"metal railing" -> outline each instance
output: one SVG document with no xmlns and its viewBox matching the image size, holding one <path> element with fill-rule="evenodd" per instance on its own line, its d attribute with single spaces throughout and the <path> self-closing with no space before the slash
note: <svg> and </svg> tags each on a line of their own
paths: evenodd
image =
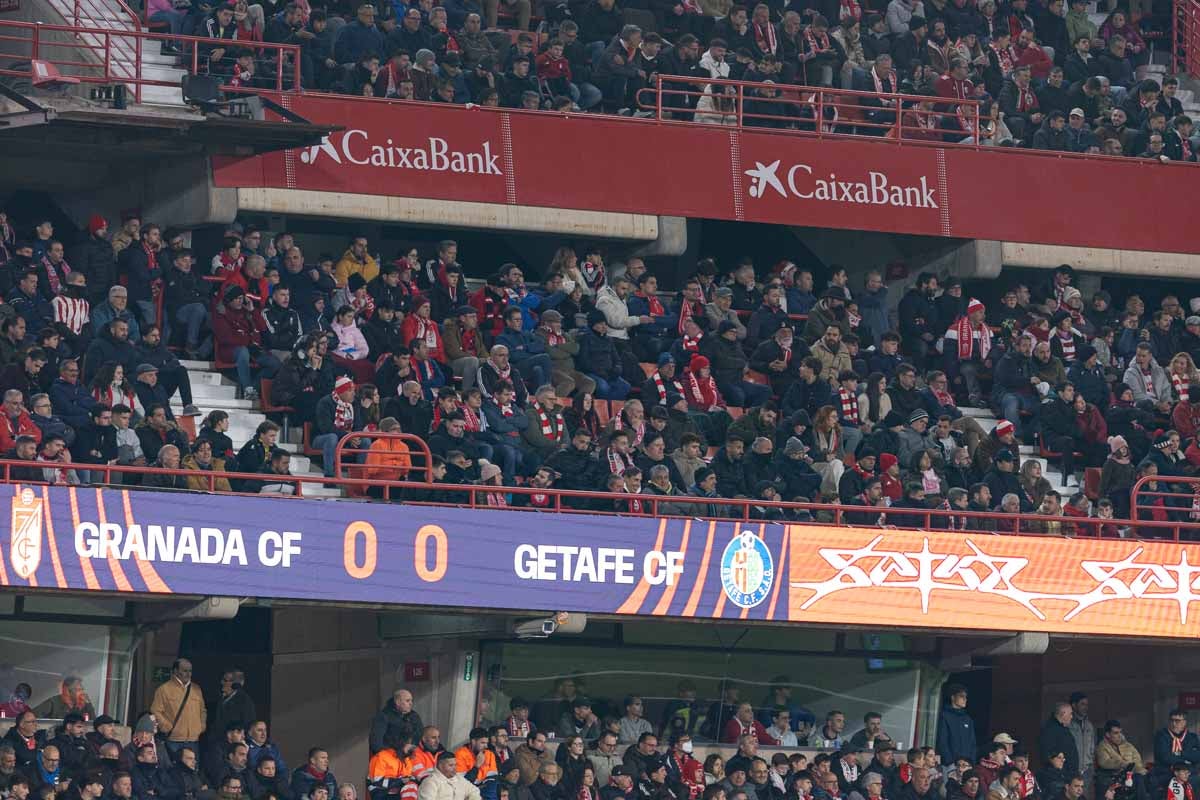
<svg viewBox="0 0 1200 800">
<path fill-rule="evenodd" d="M 259 72 L 255 77 L 274 85 L 229 89 L 234 92 L 247 93 L 263 90 L 278 92 L 297 91 L 300 84 L 300 48 L 296 45 L 220 39 L 136 30 L 122 30 L 6 20 L 0 20 L 0 70 L 0 75 L 33 79 L 34 73 L 30 60 L 42 60 L 54 65 L 65 76 L 90 84 L 126 84 L 131 88 L 135 102 L 141 102 L 143 86 L 180 88 L 179 82 L 145 77 L 143 73 L 142 47 L 147 43 L 171 43 L 184 50 L 185 69 L 192 75 L 204 74 L 210 70 L 210 54 L 215 48 L 227 51 L 234 48 L 255 50 L 256 66 L 265 64 L 271 67 L 270 78 Z M 134 42 L 133 53 L 134 72 L 128 72 L 122 43 Z M 78 51 L 91 54 L 94 60 L 83 60 L 77 55 Z"/>
<path fill-rule="evenodd" d="M 1172 9 L 1171 50 L 1171 67 L 1174 74 L 1185 73 L 1193 77 L 1200 77 L 1200 0 L 1174 0 Z"/>
<path fill-rule="evenodd" d="M 658 74 L 654 86 L 638 91 L 637 106 L 644 111 L 653 111 L 656 120 L 681 120 L 746 128 L 791 129 L 812 133 L 818 136 L 868 136 L 901 143 L 905 141 L 980 144 L 980 101 L 817 87 L 772 83 L 684 77 Z M 958 125 L 957 129 L 943 125 L 951 119 Z"/>
<path fill-rule="evenodd" d="M 1200 476 L 1180 476 L 1154 475 L 1143 477 L 1137 480 L 1131 490 L 1131 515 L 1137 519 L 1131 524 L 1140 529 L 1149 525 L 1155 535 L 1163 529 L 1156 522 L 1175 526 L 1174 538 L 1200 542 Z M 1142 532 L 1141 538 L 1159 538 Z M 1180 537 L 1183 531 L 1191 532 L 1189 536 Z"/>
<path fill-rule="evenodd" d="M 0 482 L 31 484 L 31 470 L 64 469 L 94 473 L 88 485 L 111 485 L 124 489 L 163 490 L 120 483 L 113 478 L 125 475 L 169 475 L 202 480 L 210 493 L 229 494 L 216 488 L 219 480 L 290 486 L 295 495 L 270 495 L 303 497 L 304 486 L 338 487 L 354 497 L 418 505 L 595 515 L 635 515 L 783 523 L 880 527 L 879 516 L 883 515 L 882 527 L 892 528 L 1080 538 L 1112 537 L 1124 528 L 1129 538 L 1180 541 L 1200 540 L 1200 519 L 1112 519 L 930 508 L 872 507 L 827 503 L 803 503 L 736 498 L 618 493 L 543 488 L 431 482 L 432 459 L 427 445 L 410 448 L 413 472 L 423 473 L 425 480 L 383 480 L 341 475 L 367 469 L 351 457 L 367 450 L 350 446 L 350 440 L 359 437 L 400 438 L 413 445 L 419 440 L 407 434 L 377 434 L 358 433 L 345 435 L 338 444 L 335 477 L 226 471 L 204 471 L 100 464 L 36 462 L 0 459 Z M 1146 509 L 1145 498 L 1154 493 L 1143 489 L 1144 481 L 1134 488 L 1135 509 Z M 1191 492 L 1174 496 L 1188 498 L 1189 506 L 1179 512 L 1191 511 Z M 255 495 L 257 491 L 233 491 L 232 494 Z M 1200 484 L 1200 478 L 1174 480 Z"/>
</svg>

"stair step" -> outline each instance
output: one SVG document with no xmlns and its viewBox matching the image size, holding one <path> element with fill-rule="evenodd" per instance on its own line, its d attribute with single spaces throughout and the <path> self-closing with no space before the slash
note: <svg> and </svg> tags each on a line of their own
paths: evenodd
<svg viewBox="0 0 1200 800">
<path fill-rule="evenodd" d="M 190 379 L 193 387 L 200 385 L 218 386 L 225 385 L 233 385 L 232 382 L 219 372 L 205 372 L 193 370 L 189 370 Z"/>
<path fill-rule="evenodd" d="M 181 359 L 180 364 L 191 372 L 203 371 L 204 372 L 210 372 L 214 371 L 214 362 L 210 361 L 200 361 Z"/>
<path fill-rule="evenodd" d="M 217 385 L 206 383 L 193 384 L 193 395 L 198 405 L 205 402 L 219 404 L 229 402 L 235 402 L 237 387 L 232 385 Z M 250 405 L 236 407 L 250 408 Z M 251 401 L 243 401 L 249 403 Z"/>
</svg>

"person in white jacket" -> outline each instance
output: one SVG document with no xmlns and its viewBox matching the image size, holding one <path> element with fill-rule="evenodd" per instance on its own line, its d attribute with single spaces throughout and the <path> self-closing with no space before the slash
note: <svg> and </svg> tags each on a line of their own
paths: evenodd
<svg viewBox="0 0 1200 800">
<path fill-rule="evenodd" d="M 605 315 L 609 337 L 618 340 L 629 341 L 629 330 L 638 325 L 652 323 L 652 318 L 629 315 L 627 300 L 632 288 L 628 279 L 622 275 L 613 279 L 612 285 L 602 287 L 597 294 L 595 304 L 597 309 Z"/>
<path fill-rule="evenodd" d="M 481 800 L 481 795 L 478 788 L 462 776 L 457 774 L 456 756 L 452 751 L 446 750 L 438 754 L 435 768 L 421 782 L 418 794 L 418 800 Z"/>
<path fill-rule="evenodd" d="M 714 42 L 710 47 L 701 57 L 699 61 L 699 66 L 706 71 L 711 79 L 728 79 L 730 75 L 730 65 L 725 59 L 727 51 L 725 45 Z"/>
</svg>

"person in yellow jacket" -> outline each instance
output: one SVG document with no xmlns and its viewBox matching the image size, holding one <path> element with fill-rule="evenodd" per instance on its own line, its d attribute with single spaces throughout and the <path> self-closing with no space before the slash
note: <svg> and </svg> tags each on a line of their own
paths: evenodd
<svg viewBox="0 0 1200 800">
<path fill-rule="evenodd" d="M 345 251 L 335 267 L 334 276 L 338 286 L 343 287 L 347 286 L 351 274 L 360 274 L 365 282 L 369 282 L 379 275 L 379 266 L 377 262 L 368 252 L 368 240 L 363 235 L 354 238 L 349 248 Z"/>
<path fill-rule="evenodd" d="M 408 736 L 385 737 L 384 747 L 371 757 L 368 768 L 368 790 L 371 800 L 384 800 L 401 797 L 408 784 L 415 784 L 418 779 L 414 776 L 412 754 L 415 746 Z"/>
<path fill-rule="evenodd" d="M 484 800 L 494 799 L 496 783 L 499 779 L 498 766 L 495 755 L 488 747 L 488 731 L 484 728 L 478 727 L 471 730 L 467 742 L 455 752 L 457 773 L 481 789 Z"/>
<path fill-rule="evenodd" d="M 202 690 L 192 682 L 192 663 L 186 659 L 177 659 L 173 664 L 171 677 L 156 689 L 150 709 L 158 723 L 159 731 L 166 735 L 168 749 L 174 758 L 185 746 L 199 753 L 198 743 L 206 728 L 206 708 Z"/>
</svg>

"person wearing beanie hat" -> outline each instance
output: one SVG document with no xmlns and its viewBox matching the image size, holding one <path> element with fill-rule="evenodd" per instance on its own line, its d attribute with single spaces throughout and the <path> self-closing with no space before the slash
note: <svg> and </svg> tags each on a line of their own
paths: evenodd
<svg viewBox="0 0 1200 800">
<path fill-rule="evenodd" d="M 1074 321 L 1070 313 L 1065 310 L 1058 310 L 1051 319 L 1053 328 L 1049 339 L 1050 343 L 1051 354 L 1061 360 L 1065 366 L 1070 367 L 1078 357 L 1078 349 L 1087 342 L 1074 327 Z"/>
<path fill-rule="evenodd" d="M 256 360 L 261 377 L 273 377 L 280 367 L 280 360 L 263 346 L 261 333 L 266 327 L 261 314 L 248 306 L 245 289 L 236 284 L 230 284 L 225 289 L 212 320 L 216 360 L 234 364 L 239 387 L 244 398 L 254 401 L 258 399 L 258 392 L 253 380 L 254 372 L 251 363 Z"/>
<path fill-rule="evenodd" d="M 988 404 L 983 398 L 979 376 L 988 366 L 992 349 L 992 332 L 985 319 L 986 311 L 984 304 L 975 298 L 968 300 L 966 313 L 951 323 L 945 334 L 944 352 L 947 357 L 947 376 L 951 383 L 964 385 L 968 403 L 976 408 L 987 408 Z"/>
<path fill-rule="evenodd" d="M 1099 363 L 1099 357 L 1095 347 L 1089 344 L 1083 344 L 1078 348 L 1076 359 L 1068 371 L 1067 377 L 1076 387 L 1077 394 L 1081 395 L 1087 403 L 1102 409 L 1108 406 L 1109 385 L 1103 368 Z"/>
<path fill-rule="evenodd" d="M 319 400 L 316 405 L 313 436 L 311 442 L 314 448 L 322 449 L 323 455 L 324 475 L 333 478 L 337 444 L 344 435 L 354 430 L 355 414 L 354 398 L 356 389 L 354 381 L 344 375 L 335 380 L 332 392 Z"/>
<path fill-rule="evenodd" d="M 875 450 L 867 445 L 863 445 L 857 452 L 855 463 L 846 469 L 839 483 L 838 492 L 839 498 L 843 503 L 862 494 L 868 481 L 876 477 L 877 455 Z"/>
<path fill-rule="evenodd" d="M 881 452 L 877 460 L 878 464 L 877 472 L 882 484 L 883 494 L 893 502 L 897 502 L 903 498 L 903 485 L 901 481 L 901 469 L 899 459 L 892 452 Z"/>
<path fill-rule="evenodd" d="M 641 385 L 641 400 L 648 407 L 667 407 L 669 395 L 676 394 L 681 396 L 685 395 L 685 388 L 677 373 L 677 364 L 673 355 L 668 352 L 663 352 L 658 356 L 656 371 Z"/>
<path fill-rule="evenodd" d="M 89 283 L 87 298 L 94 309 L 106 301 L 108 288 L 117 284 L 117 264 L 112 244 L 108 241 L 108 224 L 104 217 L 99 214 L 93 214 L 88 222 L 86 238 L 70 249 L 69 260 L 73 270 L 79 271 L 86 275 Z M 97 330 L 103 326 L 96 325 Z"/>
<path fill-rule="evenodd" d="M 623 358 L 614 341 L 609 335 L 609 328 L 606 314 L 599 310 L 592 310 L 587 317 L 589 331 L 578 338 L 579 350 L 575 362 L 579 370 L 595 383 L 595 398 L 624 401 L 633 387 L 623 378 Z M 601 292 L 612 291 L 611 287 L 604 287 Z M 622 285 L 628 289 L 628 281 Z"/>
<path fill-rule="evenodd" d="M 925 437 L 929 427 L 929 414 L 922 408 L 918 408 L 909 415 L 906 426 L 897 433 L 899 444 L 896 455 L 901 465 L 906 465 L 911 463 L 913 455 L 926 449 L 926 441 Z"/>
<path fill-rule="evenodd" d="M 1102 468 L 1098 492 L 1101 497 L 1109 499 L 1112 503 L 1115 517 L 1122 519 L 1129 519 L 1131 501 L 1130 492 L 1137 478 L 1137 469 L 1132 462 L 1131 451 L 1125 437 L 1118 434 L 1108 438 L 1107 442 L 1110 453 Z"/>
</svg>

